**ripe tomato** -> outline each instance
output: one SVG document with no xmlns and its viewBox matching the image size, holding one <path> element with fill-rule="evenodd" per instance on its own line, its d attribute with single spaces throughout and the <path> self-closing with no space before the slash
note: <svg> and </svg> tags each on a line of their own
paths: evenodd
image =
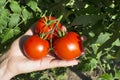
<svg viewBox="0 0 120 80">
<path fill-rule="evenodd" d="M 25 42 L 23 46 L 23 50 L 24 50 L 26 56 L 31 59 L 36 60 L 40 59 L 44 57 L 48 54 L 49 48 L 49 42 L 46 40 L 41 39 L 39 36 L 35 35 L 30 37 L 29 37 Z"/>
<path fill-rule="evenodd" d="M 65 36 L 61 38 L 57 39 L 53 42 L 53 49 L 55 50 L 55 54 L 60 58 L 66 60 L 72 60 L 80 56 L 83 50 L 82 47 L 82 42 L 80 37 L 77 33 L 73 32 L 67 32 L 69 33 Z"/>
<path fill-rule="evenodd" d="M 37 24 L 36 25 L 35 31 L 37 34 L 40 34 L 40 33 L 45 33 L 45 34 L 48 34 L 46 35 L 47 36 L 47 39 L 50 39 L 52 34 L 52 39 L 53 37 L 58 35 L 58 32 L 57 31 L 58 31 L 58 29 L 61 30 L 61 27 L 62 27 L 61 23 L 54 20 L 56 20 L 56 18 L 52 16 L 46 16 L 46 17 L 44 17 L 38 20 Z M 55 29 L 53 33 L 50 33 L 51 30 L 53 30 L 53 28 L 57 25 L 57 27 Z M 56 23 L 58 23 L 58 25 Z M 51 35 L 50 34 L 51 34 Z"/>
</svg>

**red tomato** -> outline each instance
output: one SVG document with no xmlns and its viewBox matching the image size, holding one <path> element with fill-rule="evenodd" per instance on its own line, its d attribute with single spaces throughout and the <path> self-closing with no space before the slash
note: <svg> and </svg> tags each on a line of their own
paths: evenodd
<svg viewBox="0 0 120 80">
<path fill-rule="evenodd" d="M 83 50 L 82 47 L 82 42 L 80 37 L 77 33 L 73 32 L 67 32 L 69 33 L 65 36 L 61 38 L 57 39 L 53 42 L 53 49 L 54 49 L 57 56 L 62 59 L 67 60 L 72 60 L 80 56 Z"/>
<path fill-rule="evenodd" d="M 49 42 L 46 40 L 41 39 L 39 36 L 34 35 L 34 36 L 29 37 L 25 42 L 23 46 L 24 51 L 26 56 L 31 59 L 36 60 L 40 59 L 44 57 L 48 54 L 49 48 Z"/>
<path fill-rule="evenodd" d="M 52 16 L 46 16 L 46 17 L 44 17 L 39 20 L 38 21 L 36 25 L 35 31 L 37 34 L 40 34 L 40 33 L 45 33 L 45 34 L 48 34 L 46 35 L 47 36 L 47 39 L 50 39 L 51 38 L 50 31 L 53 30 L 53 29 L 56 25 L 57 22 L 58 24 L 55 30 L 54 30 L 54 32 L 52 33 L 52 39 L 53 37 L 58 35 L 58 32 L 57 31 L 58 31 L 58 29 L 61 30 L 62 25 L 61 24 L 61 23 L 53 20 L 56 20 L 56 18 Z M 53 21 L 52 23 L 51 21 Z M 50 22 L 51 22 L 51 23 Z"/>
</svg>

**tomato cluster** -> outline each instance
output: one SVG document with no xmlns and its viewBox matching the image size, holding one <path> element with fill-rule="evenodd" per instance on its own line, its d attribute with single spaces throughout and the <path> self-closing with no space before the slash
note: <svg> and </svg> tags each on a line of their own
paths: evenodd
<svg viewBox="0 0 120 80">
<path fill-rule="evenodd" d="M 24 52 L 27 57 L 31 59 L 36 60 L 40 59 L 44 57 L 48 54 L 51 49 L 50 49 L 51 47 L 53 51 L 54 49 L 55 54 L 61 59 L 67 60 L 71 60 L 75 59 L 80 56 L 81 56 L 82 50 L 83 50 L 82 46 L 82 42 L 80 37 L 77 33 L 73 32 L 65 32 L 66 31 L 62 30 L 63 26 L 62 25 L 59 21 L 59 20 L 52 16 L 48 16 L 44 17 L 38 20 L 38 21 L 35 27 L 35 35 L 32 36 L 28 38 L 25 42 L 23 46 Z M 64 32 L 66 34 L 61 36 L 59 35 Z M 52 47 L 49 46 L 52 45 Z"/>
</svg>

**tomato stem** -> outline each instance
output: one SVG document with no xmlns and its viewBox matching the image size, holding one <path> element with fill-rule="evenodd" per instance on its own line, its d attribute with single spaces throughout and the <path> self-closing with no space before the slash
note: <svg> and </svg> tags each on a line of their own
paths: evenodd
<svg viewBox="0 0 120 80">
<path fill-rule="evenodd" d="M 56 23 L 54 28 L 50 31 L 50 46 L 52 49 L 52 34 L 54 33 L 55 29 L 59 28 L 58 27 L 58 25 L 61 20 L 63 16 L 62 14 L 56 21 L 58 22 Z M 58 30 L 58 32 L 59 32 L 59 31 Z"/>
<path fill-rule="evenodd" d="M 59 37 L 62 37 L 62 34 L 60 30 L 58 28 L 58 33 Z"/>
<path fill-rule="evenodd" d="M 40 38 L 45 40 L 44 35 L 45 37 L 45 33 L 40 33 Z"/>
<path fill-rule="evenodd" d="M 59 37 L 62 37 L 66 35 L 66 32 L 64 30 L 60 31 L 62 30 L 58 30 L 58 33 Z"/>
<path fill-rule="evenodd" d="M 65 36 L 65 32 L 66 31 L 62 30 L 62 37 Z"/>
</svg>

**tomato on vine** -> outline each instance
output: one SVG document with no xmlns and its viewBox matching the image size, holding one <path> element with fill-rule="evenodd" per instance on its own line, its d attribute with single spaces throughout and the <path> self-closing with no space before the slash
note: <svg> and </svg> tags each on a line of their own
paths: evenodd
<svg viewBox="0 0 120 80">
<path fill-rule="evenodd" d="M 45 37 L 47 37 L 48 41 L 50 38 L 53 38 L 54 36 L 58 36 L 58 30 L 61 30 L 62 26 L 60 22 L 58 22 L 57 18 L 55 18 L 54 16 L 46 16 L 46 17 L 44 17 L 38 20 L 37 24 L 36 24 L 35 31 L 37 34 L 44 33 L 46 36 Z M 52 30 L 53 30 L 53 33 Z M 54 29 L 54 30 L 53 29 Z"/>
<path fill-rule="evenodd" d="M 23 46 L 23 48 L 25 55 L 29 58 L 33 60 L 38 60 L 44 57 L 48 54 L 49 50 L 49 42 L 47 40 L 43 40 L 43 39 L 36 35 L 32 35 L 34 36 L 30 36 L 25 42 Z"/>
<path fill-rule="evenodd" d="M 82 41 L 80 37 L 77 33 L 73 32 L 69 32 L 63 37 L 59 38 L 55 40 L 54 39 L 53 46 L 54 51 L 55 49 L 55 54 L 60 58 L 66 60 L 72 60 L 79 57 L 81 54 L 83 50 L 82 47 Z"/>
</svg>

